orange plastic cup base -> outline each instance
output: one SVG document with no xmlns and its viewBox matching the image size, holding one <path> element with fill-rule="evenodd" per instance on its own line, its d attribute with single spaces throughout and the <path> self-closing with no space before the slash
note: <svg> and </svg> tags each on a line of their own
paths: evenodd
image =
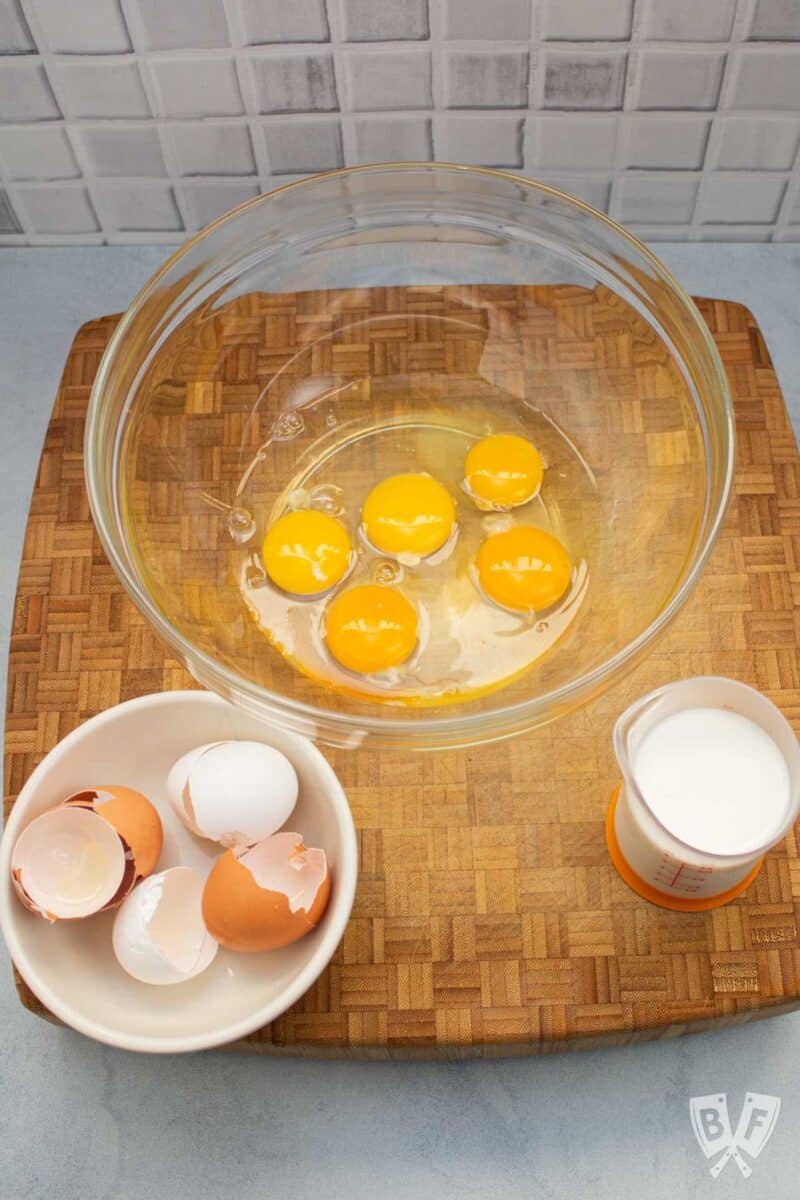
<svg viewBox="0 0 800 1200">
<path fill-rule="evenodd" d="M 704 911 L 723 906 L 744 892 L 758 875 L 763 863 L 763 858 L 759 860 L 746 877 L 733 887 L 717 895 L 696 899 L 673 896 L 658 890 L 641 878 L 630 866 L 620 850 L 615 831 L 615 810 L 620 791 L 619 786 L 614 793 L 607 810 L 605 822 L 605 834 L 608 851 L 613 864 L 621 878 L 632 890 L 652 904 L 672 910 L 685 912 Z"/>
</svg>

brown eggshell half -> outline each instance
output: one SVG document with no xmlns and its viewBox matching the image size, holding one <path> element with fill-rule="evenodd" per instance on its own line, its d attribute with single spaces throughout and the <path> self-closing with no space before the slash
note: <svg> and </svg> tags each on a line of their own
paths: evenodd
<svg viewBox="0 0 800 1200">
<path fill-rule="evenodd" d="M 229 849 L 217 861 L 209 874 L 203 894 L 202 913 L 208 932 L 221 944 L 231 950 L 254 953 L 277 949 L 295 942 L 313 929 L 322 917 L 330 896 L 330 871 L 325 860 L 324 875 L 320 880 L 309 908 L 298 908 L 293 913 L 287 893 L 259 886 L 253 873 L 240 859 L 246 857 L 249 851 Z M 322 851 L 308 850 L 298 835 L 274 834 L 277 839 L 295 836 L 295 854 L 321 855 Z M 306 870 L 318 872 L 319 867 L 315 864 Z"/>
<path fill-rule="evenodd" d="M 163 845 L 163 827 L 157 810 L 145 796 L 135 790 L 117 785 L 104 785 L 96 788 L 83 790 L 68 797 L 64 804 L 92 808 L 115 829 L 131 853 L 133 865 L 133 878 L 128 886 L 127 872 L 120 891 L 119 899 L 123 898 L 135 882 L 151 874 L 157 865 Z"/>
</svg>

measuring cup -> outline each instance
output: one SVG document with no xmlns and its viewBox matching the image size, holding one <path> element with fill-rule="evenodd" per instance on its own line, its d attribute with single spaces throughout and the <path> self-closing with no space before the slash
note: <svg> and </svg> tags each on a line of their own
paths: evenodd
<svg viewBox="0 0 800 1200">
<path fill-rule="evenodd" d="M 634 703 L 618 718 L 613 735 L 615 753 L 624 779 L 609 807 L 606 819 L 606 841 L 614 866 L 630 887 L 648 900 L 664 907 L 686 911 L 709 909 L 724 904 L 745 890 L 760 870 L 765 852 L 787 834 L 800 813 L 800 748 L 793 729 L 773 703 L 749 686 L 727 678 L 707 676 L 688 679 L 659 688 Z M 634 765 L 637 749 L 648 732 L 657 724 L 680 711 L 697 708 L 719 708 L 737 713 L 761 727 L 782 753 L 789 771 L 790 793 L 786 811 L 765 828 L 756 845 L 741 854 L 717 853 L 691 845 L 670 832 L 656 815 L 637 784 Z"/>
</svg>

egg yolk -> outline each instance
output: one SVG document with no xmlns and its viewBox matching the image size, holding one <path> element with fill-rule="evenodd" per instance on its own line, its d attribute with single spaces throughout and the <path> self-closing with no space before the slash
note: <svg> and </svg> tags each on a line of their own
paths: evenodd
<svg viewBox="0 0 800 1200">
<path fill-rule="evenodd" d="M 335 597 L 326 613 L 325 637 L 331 654 L 346 669 L 362 674 L 373 674 L 401 664 L 409 658 L 417 644 L 418 620 L 414 607 L 401 593 L 392 588 L 375 585 L 363 585 L 344 591 Z"/>
<path fill-rule="evenodd" d="M 304 596 L 318 595 L 328 590 L 343 578 L 350 564 L 352 548 L 348 531 L 341 521 L 324 513 L 311 510 L 288 512 L 271 526 L 264 539 L 262 557 L 268 576 L 275 585 L 288 593 Z"/>
<path fill-rule="evenodd" d="M 517 435 L 500 434 L 487 437 L 476 443 L 470 450 L 465 461 L 465 484 L 468 491 L 477 501 L 490 508 L 507 509 L 526 503 L 538 493 L 543 480 L 543 463 L 540 453 L 532 443 Z"/>
<path fill-rule="evenodd" d="M 432 554 L 443 546 L 451 535 L 455 524 L 455 504 L 444 486 L 428 475 L 410 473 L 392 476 L 379 483 L 367 496 L 362 512 L 363 528 L 369 541 L 377 550 L 390 555 L 407 554 L 422 558 Z"/>
<path fill-rule="evenodd" d="M 571 577 L 571 566 L 569 557 L 563 545 L 553 536 L 542 529 L 531 526 L 519 526 L 491 535 L 483 541 L 476 556 L 476 567 L 480 585 L 486 596 L 502 607 L 521 612 L 535 612 L 545 610 L 557 602 L 566 593 Z"/>
</svg>

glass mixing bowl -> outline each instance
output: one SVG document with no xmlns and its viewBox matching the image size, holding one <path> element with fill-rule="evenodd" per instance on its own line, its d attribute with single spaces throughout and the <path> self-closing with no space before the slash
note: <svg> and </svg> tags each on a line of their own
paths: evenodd
<svg viewBox="0 0 800 1200">
<path fill-rule="evenodd" d="M 684 604 L 703 569 L 723 520 L 733 477 L 733 418 L 725 375 L 711 338 L 695 306 L 650 250 L 614 223 L 576 199 L 512 174 L 452 165 L 401 163 L 340 171 L 290 184 L 230 212 L 176 252 L 140 292 L 117 328 L 98 371 L 87 420 L 85 459 L 91 509 L 105 550 L 131 598 L 198 681 L 263 718 L 333 745 L 432 748 L 466 746 L 528 731 L 585 702 L 636 663 Z M 399 430 L 425 470 L 435 473 L 439 435 L 455 428 L 465 444 L 489 431 L 523 430 L 531 421 L 545 452 L 547 520 L 563 529 L 581 571 L 581 595 L 568 620 L 547 613 L 534 627 L 542 648 L 532 665 L 501 686 L 458 704 L 430 698 L 419 708 L 328 686 L 302 673 L 263 636 L 257 618 L 273 605 L 259 552 L 265 528 L 299 492 L 356 513 L 366 491 L 390 466 L 373 447 L 376 432 Z M 332 494 L 319 467 L 347 449 L 346 487 Z"/>
</svg>

